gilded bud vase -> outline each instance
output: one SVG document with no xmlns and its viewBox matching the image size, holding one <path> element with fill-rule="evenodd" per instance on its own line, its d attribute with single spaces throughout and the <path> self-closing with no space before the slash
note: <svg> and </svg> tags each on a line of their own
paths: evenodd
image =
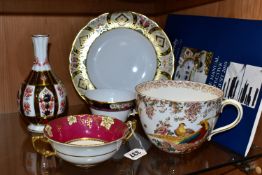
<svg viewBox="0 0 262 175">
<path fill-rule="evenodd" d="M 19 90 L 17 99 L 18 105 L 19 110 L 23 118 L 28 124 L 28 131 L 35 133 L 42 133 L 45 124 L 49 121 L 60 116 L 66 115 L 67 107 L 67 95 L 64 86 L 61 81 L 57 78 L 51 70 L 51 67 L 48 61 L 48 43 L 49 35 L 33 35 L 32 38 L 34 48 L 34 52 L 35 60 L 33 64 L 32 69 L 28 76 L 22 84 Z"/>
</svg>

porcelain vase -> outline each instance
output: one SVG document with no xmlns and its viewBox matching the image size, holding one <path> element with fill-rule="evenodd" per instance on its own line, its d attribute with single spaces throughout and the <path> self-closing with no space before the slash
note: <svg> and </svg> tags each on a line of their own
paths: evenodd
<svg viewBox="0 0 262 175">
<path fill-rule="evenodd" d="M 48 43 L 49 35 L 33 35 L 32 38 L 34 49 L 34 53 L 35 59 L 33 64 L 32 69 L 19 90 L 17 99 L 18 105 L 19 110 L 23 118 L 28 124 L 28 130 L 35 133 L 42 133 L 45 123 L 57 117 L 65 115 L 67 108 L 67 95 L 64 86 L 60 80 L 55 76 L 51 69 L 48 59 Z"/>
</svg>

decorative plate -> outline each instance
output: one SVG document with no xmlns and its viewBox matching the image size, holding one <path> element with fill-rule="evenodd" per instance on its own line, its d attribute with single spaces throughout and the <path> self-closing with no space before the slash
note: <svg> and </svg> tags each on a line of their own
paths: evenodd
<svg viewBox="0 0 262 175">
<path fill-rule="evenodd" d="M 164 79 L 172 79 L 174 71 L 174 65 L 175 59 L 173 53 L 171 44 L 168 38 L 164 32 L 156 23 L 145 16 L 134 12 L 118 12 L 116 13 L 105 13 L 90 21 L 77 35 L 73 43 L 69 59 L 69 64 L 70 74 L 75 88 L 81 97 L 83 98 L 86 91 L 91 89 L 110 88 L 125 89 L 134 91 L 134 87 L 138 84 L 146 81 Z"/>
</svg>

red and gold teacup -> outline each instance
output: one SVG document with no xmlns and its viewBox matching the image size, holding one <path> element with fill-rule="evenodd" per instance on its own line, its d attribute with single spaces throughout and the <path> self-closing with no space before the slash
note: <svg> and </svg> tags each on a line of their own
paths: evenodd
<svg viewBox="0 0 262 175">
<path fill-rule="evenodd" d="M 104 115 L 114 117 L 124 122 L 126 121 L 130 114 L 132 115 L 133 110 L 135 106 L 135 93 L 127 90 L 119 89 L 93 89 L 95 90 L 90 90 L 86 91 L 85 95 L 85 99 L 92 113 L 93 114 L 100 115 Z"/>
</svg>

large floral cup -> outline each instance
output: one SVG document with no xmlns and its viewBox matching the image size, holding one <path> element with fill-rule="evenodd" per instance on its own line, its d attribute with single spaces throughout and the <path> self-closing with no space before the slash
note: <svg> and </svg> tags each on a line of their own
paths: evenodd
<svg viewBox="0 0 262 175">
<path fill-rule="evenodd" d="M 152 143 L 162 150 L 171 153 L 186 153 L 198 148 L 205 140 L 210 140 L 213 135 L 231 129 L 237 125 L 240 121 L 242 119 L 243 111 L 241 104 L 233 99 L 229 99 L 223 100 L 223 91 L 215 87 L 200 83 L 185 81 L 161 80 L 157 81 L 151 81 L 140 84 L 136 86 L 137 98 L 136 96 L 137 104 L 137 108 L 144 131 Z M 233 105 L 237 110 L 238 114 L 235 120 L 231 123 L 225 126 L 215 129 L 213 129 L 220 114 L 220 113 L 225 105 Z"/>
</svg>

